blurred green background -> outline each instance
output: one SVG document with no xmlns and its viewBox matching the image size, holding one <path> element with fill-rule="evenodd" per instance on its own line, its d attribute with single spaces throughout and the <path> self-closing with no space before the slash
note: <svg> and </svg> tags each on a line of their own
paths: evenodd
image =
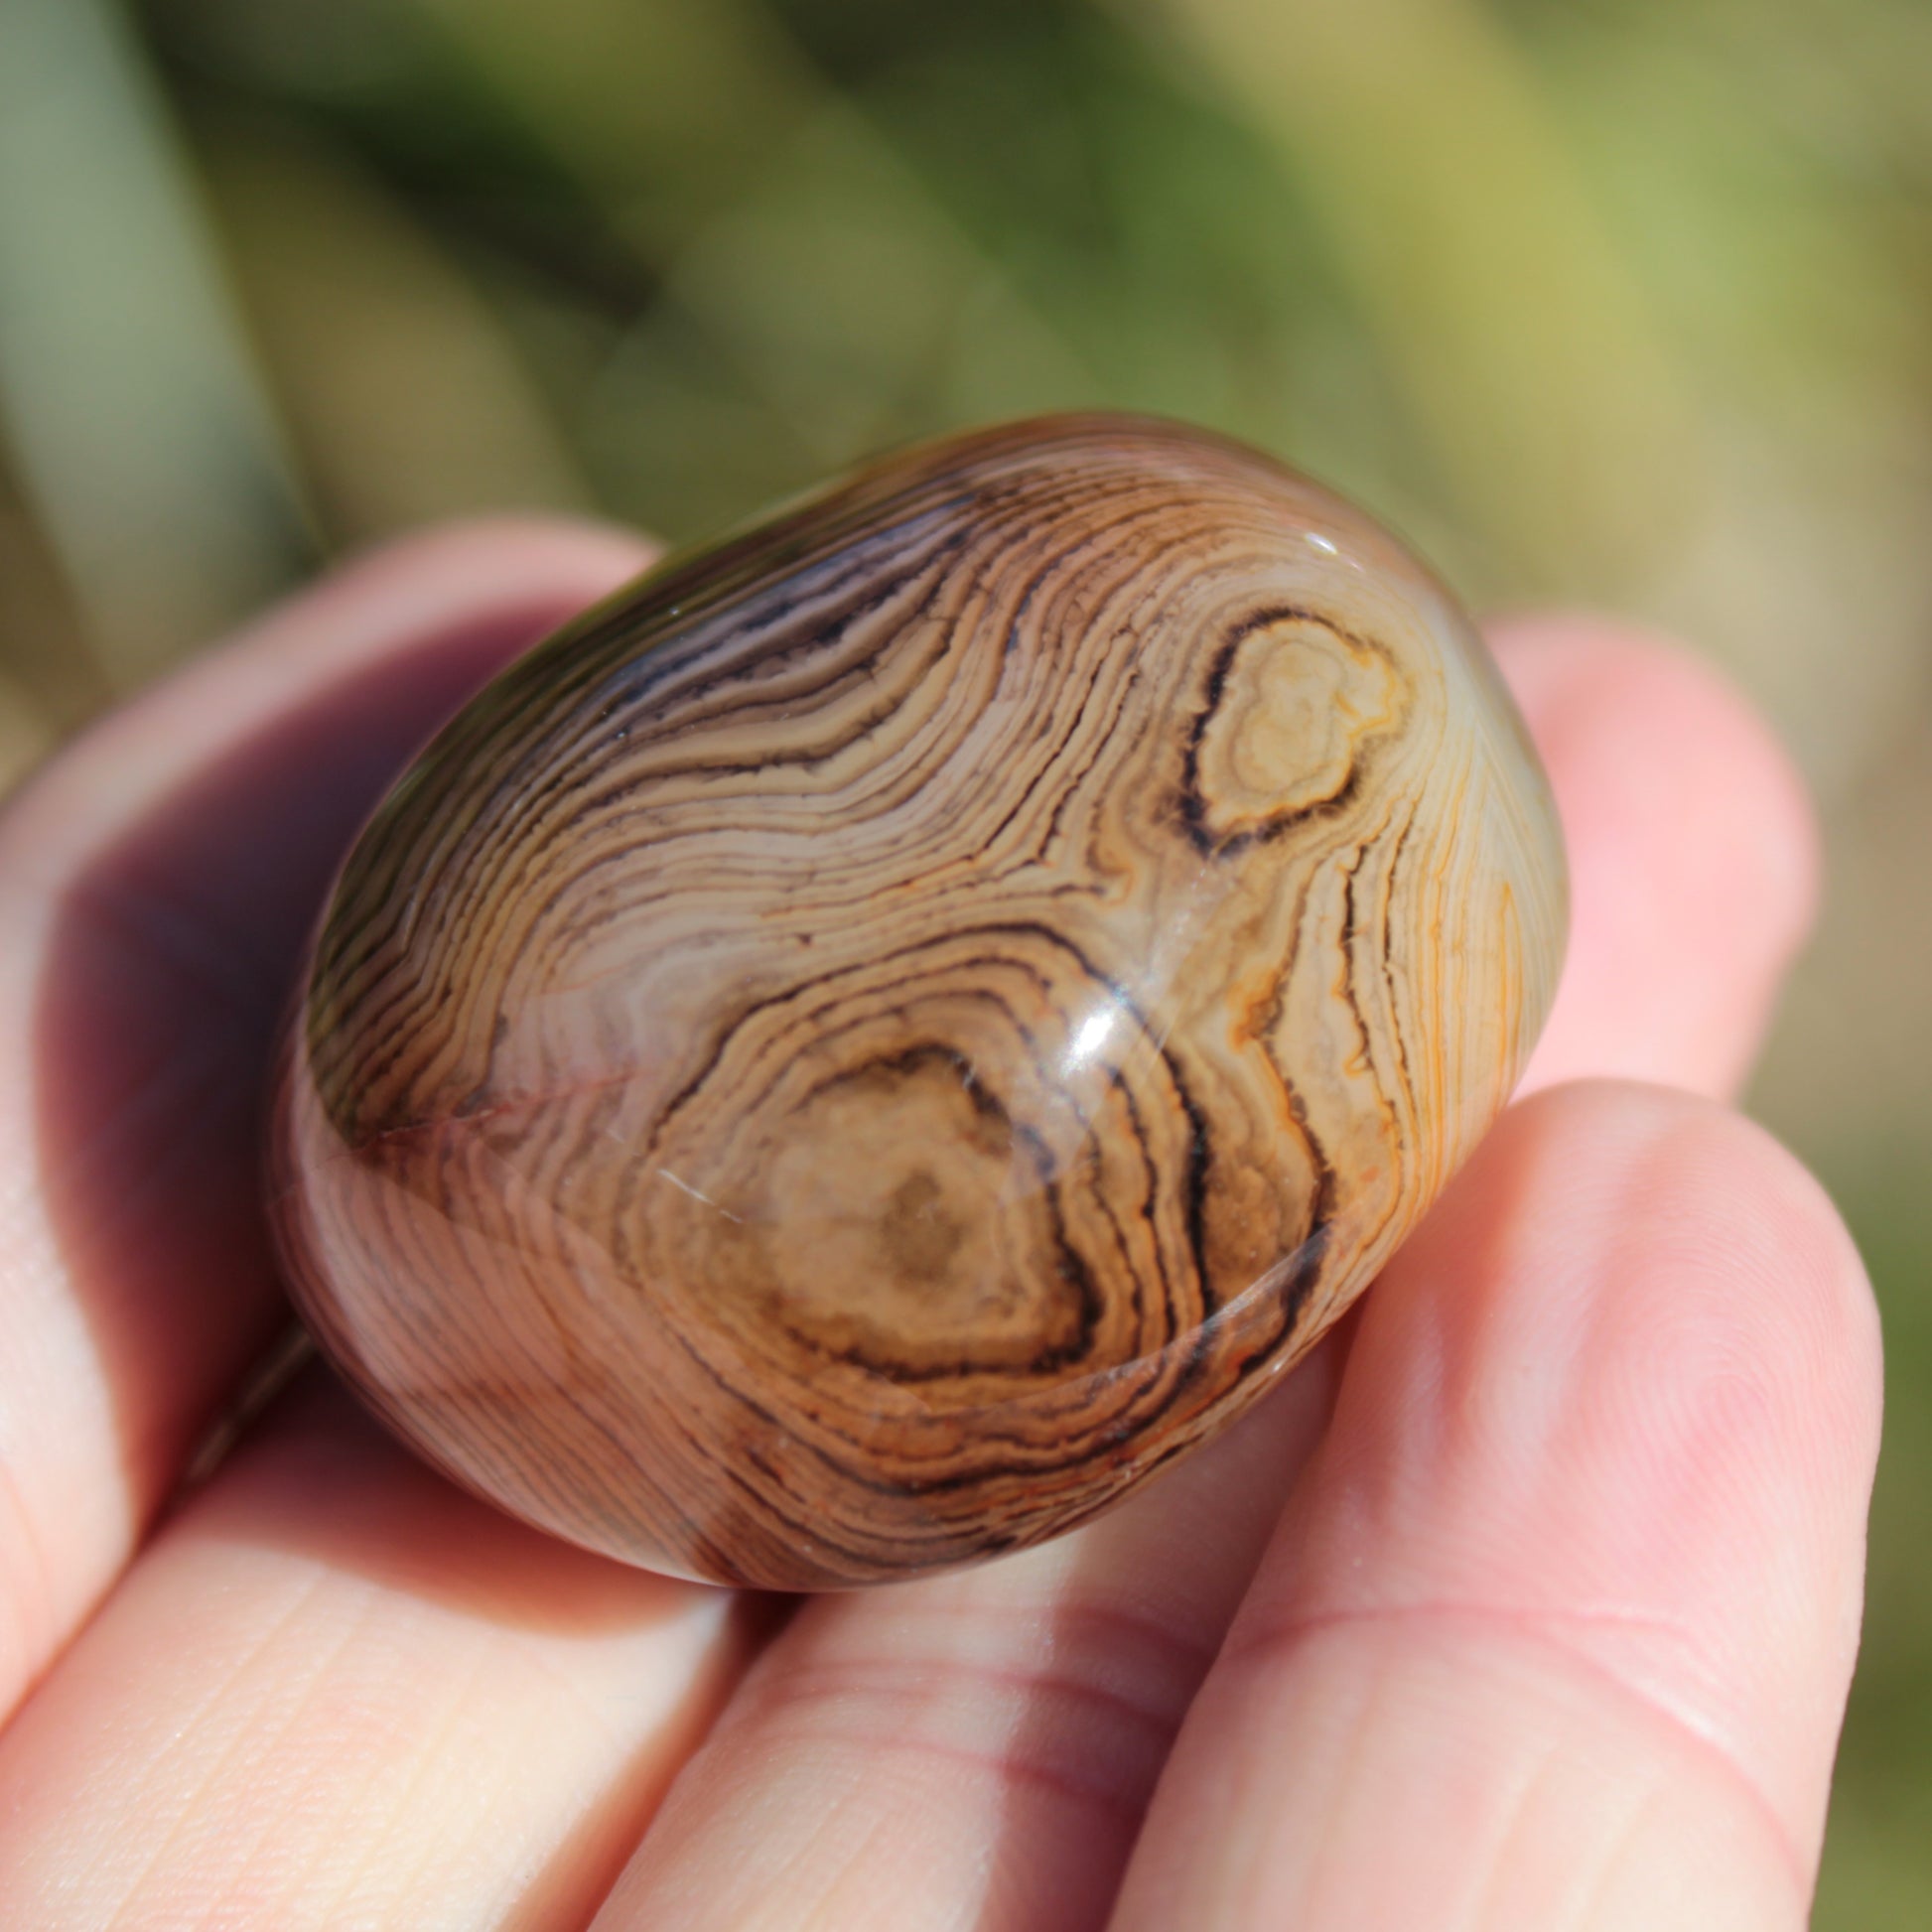
<svg viewBox="0 0 1932 1932">
<path fill-rule="evenodd" d="M 1330 480 L 1409 532 L 1480 606 L 1558 600 L 1634 614 L 1696 640 L 1754 693 L 1794 746 L 1826 808 L 1831 897 L 1752 1103 L 1828 1178 L 1854 1222 L 1884 1300 L 1892 1375 L 1865 1651 L 1848 1729 L 1817 1924 L 1865 1932 L 1932 1925 L 1932 5 L 1883 0 L 0 0 L 0 777 L 336 552 L 431 517 L 518 504 L 604 512 L 692 538 L 882 444 L 972 420 L 1087 402 L 1152 408 L 1232 430 Z"/>
</svg>

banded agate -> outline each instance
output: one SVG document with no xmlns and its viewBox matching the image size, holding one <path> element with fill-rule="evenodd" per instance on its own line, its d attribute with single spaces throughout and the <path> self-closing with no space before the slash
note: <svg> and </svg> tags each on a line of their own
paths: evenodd
<svg viewBox="0 0 1932 1932">
<path fill-rule="evenodd" d="M 1034 1543 L 1092 1517 L 1226 1426 L 1300 1358 L 1374 1276 L 1505 1102 L 1549 1005 L 1563 945 L 1565 870 L 1545 778 L 1479 641 L 1437 579 L 1359 512 L 1249 450 L 1170 424 L 1088 416 L 1021 423 L 893 456 L 745 532 L 659 568 L 508 668 L 440 735 L 362 832 L 322 919 L 277 1101 L 273 1198 L 292 1288 L 320 1342 L 380 1416 L 456 1479 L 555 1534 L 663 1572 L 785 1589 L 888 1581 Z"/>
</svg>

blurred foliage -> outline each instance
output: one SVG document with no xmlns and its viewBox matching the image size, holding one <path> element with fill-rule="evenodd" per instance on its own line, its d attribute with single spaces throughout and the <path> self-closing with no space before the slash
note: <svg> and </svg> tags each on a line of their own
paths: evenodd
<svg viewBox="0 0 1932 1932">
<path fill-rule="evenodd" d="M 1816 1925 L 1826 1932 L 1918 1932 L 1932 1915 L 1932 1748 L 1927 1745 L 1927 1719 L 1932 1710 L 1932 1541 L 1924 1533 L 1932 1452 L 1932 1197 L 1925 1188 L 1922 1147 L 1918 1157 L 1866 1162 L 1836 1176 L 1838 1198 L 1860 1235 L 1865 1258 L 1885 1299 L 1888 1395 L 1884 1447 L 1873 1508 L 1866 1630 L 1840 1762 Z"/>
<path fill-rule="evenodd" d="M 1932 1918 L 1932 1560 L 1916 1525 L 1932 1497 L 1932 1229 L 1924 1209 L 1932 1021 L 1922 964 L 1932 945 L 1932 10 L 1913 0 L 8 0 L 0 9 L 0 774 L 336 551 L 436 516 L 516 504 L 617 514 L 678 540 L 701 534 L 881 445 L 976 419 L 1091 402 L 1167 411 L 1233 431 L 1328 479 L 1409 531 L 1479 604 L 1561 599 L 1620 609 L 1700 640 L 1769 707 L 1827 799 L 1838 881 L 1827 927 L 1775 1046 L 1759 1104 L 1841 1189 L 1885 1298 L 1895 1367 L 1866 1660 L 1853 1712 L 1819 1923 L 1874 1932 Z"/>
</svg>

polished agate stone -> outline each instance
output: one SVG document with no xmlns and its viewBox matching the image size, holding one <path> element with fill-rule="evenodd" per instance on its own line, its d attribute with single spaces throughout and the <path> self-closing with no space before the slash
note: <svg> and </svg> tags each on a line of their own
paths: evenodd
<svg viewBox="0 0 1932 1932">
<path fill-rule="evenodd" d="M 1545 778 L 1480 643 L 1438 580 L 1362 514 L 1250 450 L 1175 425 L 1084 416 L 1023 423 L 896 455 L 725 541 L 657 568 L 499 675 L 434 742 L 361 833 L 322 919 L 278 1093 L 272 1197 L 293 1292 L 323 1347 L 383 1419 L 455 1479 L 558 1536 L 679 1576 L 793 1589 L 893 1580 L 1035 1543 L 1093 1517 L 1226 1426 L 1313 1344 L 1386 1261 L 1507 1098 L 1551 1000 L 1565 926 L 1564 863 Z"/>
</svg>

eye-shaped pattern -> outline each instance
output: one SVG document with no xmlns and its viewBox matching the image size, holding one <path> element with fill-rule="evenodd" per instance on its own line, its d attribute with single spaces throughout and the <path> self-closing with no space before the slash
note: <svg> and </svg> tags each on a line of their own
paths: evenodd
<svg viewBox="0 0 1932 1932">
<path fill-rule="evenodd" d="M 1360 513 L 1248 450 L 1174 425 L 1089 416 L 1025 423 L 899 454 L 707 550 L 666 564 L 509 668 L 443 732 L 363 831 L 323 917 L 278 1093 L 271 1192 L 293 1290 L 323 1345 L 381 1416 L 457 1479 L 557 1535 L 671 1573 L 791 1589 L 888 1581 L 1038 1541 L 1092 1516 L 1227 1423 L 1311 1346 L 1375 1273 L 1504 1103 L 1550 1003 L 1566 922 L 1562 854 L 1544 778 L 1478 641 L 1439 583 Z"/>
</svg>

